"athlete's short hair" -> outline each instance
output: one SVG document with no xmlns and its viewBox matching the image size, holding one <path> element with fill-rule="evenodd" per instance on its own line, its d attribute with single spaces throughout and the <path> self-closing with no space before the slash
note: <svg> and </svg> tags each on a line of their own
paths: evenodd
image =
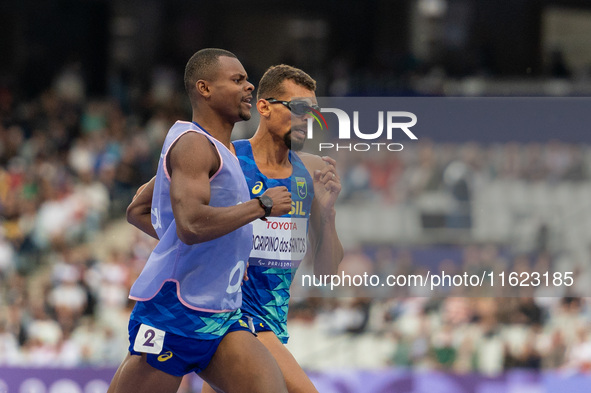
<svg viewBox="0 0 591 393">
<path fill-rule="evenodd" d="M 290 80 L 299 85 L 312 91 L 316 91 L 316 81 L 305 72 L 300 69 L 288 65 L 283 64 L 279 65 L 271 66 L 263 75 L 259 83 L 257 94 L 257 100 L 259 99 L 274 98 L 283 94 L 284 94 L 283 83 L 286 80 Z"/>
<path fill-rule="evenodd" d="M 192 92 L 195 88 L 195 83 L 199 80 L 210 80 L 215 77 L 215 67 L 217 66 L 219 57 L 224 56 L 234 58 L 238 58 L 233 53 L 226 50 L 214 48 L 205 48 L 197 52 L 190 58 L 185 67 L 184 80 L 185 89 L 191 98 Z"/>
</svg>

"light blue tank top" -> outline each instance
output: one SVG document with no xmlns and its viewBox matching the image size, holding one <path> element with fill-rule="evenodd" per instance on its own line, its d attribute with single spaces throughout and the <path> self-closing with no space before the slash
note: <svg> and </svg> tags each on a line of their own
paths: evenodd
<svg viewBox="0 0 591 393">
<path fill-rule="evenodd" d="M 224 207 L 240 204 L 251 199 L 248 188 L 237 157 L 227 148 L 197 125 L 189 122 L 177 121 L 167 135 L 162 150 L 157 171 L 152 202 L 152 224 L 160 240 L 130 291 L 130 298 L 139 301 L 151 300 L 167 281 L 176 283 L 179 301 L 184 305 L 194 310 L 216 313 L 232 311 L 238 309 L 242 302 L 241 284 L 252 241 L 252 225 L 248 224 L 228 234 L 213 240 L 188 246 L 178 238 L 176 224 L 170 200 L 170 176 L 166 167 L 166 159 L 170 148 L 178 138 L 188 132 L 196 132 L 206 136 L 216 148 L 220 158 L 220 168 L 210 179 L 211 194 L 209 206 Z"/>
</svg>

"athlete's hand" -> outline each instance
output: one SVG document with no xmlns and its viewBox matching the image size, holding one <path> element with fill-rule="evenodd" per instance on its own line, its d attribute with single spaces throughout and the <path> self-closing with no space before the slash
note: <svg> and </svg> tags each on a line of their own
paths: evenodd
<svg viewBox="0 0 591 393">
<path fill-rule="evenodd" d="M 273 205 L 270 216 L 278 217 L 288 213 L 291 209 L 291 195 L 286 186 L 278 186 L 266 190 L 263 194 L 269 197 L 273 200 Z"/>
<path fill-rule="evenodd" d="M 323 210 L 326 210 L 334 208 L 335 203 L 341 190 L 340 178 L 336 170 L 336 161 L 330 157 L 325 156 L 321 159 L 327 164 L 320 170 L 315 170 L 313 175 L 315 197 Z"/>
<path fill-rule="evenodd" d="M 247 262 L 246 267 L 244 271 L 243 280 L 241 284 L 242 285 L 244 285 L 244 282 L 249 280 L 248 273 L 249 262 Z"/>
</svg>

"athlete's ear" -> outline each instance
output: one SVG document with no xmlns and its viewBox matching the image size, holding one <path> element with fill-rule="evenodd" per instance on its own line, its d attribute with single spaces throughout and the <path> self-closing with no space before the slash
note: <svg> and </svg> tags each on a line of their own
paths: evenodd
<svg viewBox="0 0 591 393">
<path fill-rule="evenodd" d="M 211 94 L 211 91 L 210 86 L 208 82 L 201 79 L 197 81 L 195 85 L 197 93 L 198 94 L 205 98 L 209 98 Z"/>
<path fill-rule="evenodd" d="M 268 101 L 264 99 L 259 99 L 256 104 L 258 112 L 259 112 L 262 117 L 268 118 L 270 115 L 270 105 Z"/>
</svg>

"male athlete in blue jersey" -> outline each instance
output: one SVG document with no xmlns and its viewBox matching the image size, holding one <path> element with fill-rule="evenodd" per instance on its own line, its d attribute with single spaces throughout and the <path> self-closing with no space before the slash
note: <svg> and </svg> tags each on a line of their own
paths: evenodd
<svg viewBox="0 0 591 393">
<path fill-rule="evenodd" d="M 292 210 L 281 217 L 271 217 L 253 222 L 253 238 L 248 271 L 248 280 L 244 282 L 242 311 L 262 342 L 274 356 L 280 367 L 290 392 L 318 392 L 284 344 L 289 340 L 286 325 L 291 282 L 299 264 L 306 254 L 314 263 L 314 271 L 318 274 L 335 274 L 343 255 L 343 250 L 335 229 L 335 203 L 341 188 L 333 159 L 294 151 L 301 150 L 305 141 L 308 113 L 316 103 L 315 91 L 316 83 L 310 76 L 301 70 L 287 65 L 278 65 L 267 70 L 260 82 L 257 94 L 257 109 L 260 114 L 260 124 L 252 139 L 233 142 L 252 197 L 259 196 L 271 187 L 285 186 L 292 191 Z M 152 180 L 140 199 L 135 200 L 129 208 L 131 222 L 154 237 L 145 221 L 148 211 L 150 190 L 153 185 Z M 212 392 L 212 388 L 204 384 L 203 392 Z M 306 238 L 310 239 L 310 249 L 307 250 Z"/>
<path fill-rule="evenodd" d="M 129 325 L 129 353 L 117 371 L 109 388 L 108 393 L 149 392 L 176 392 L 185 373 L 196 372 L 218 392 L 287 392 L 286 385 L 276 361 L 265 347 L 254 337 L 241 317 L 241 283 L 251 248 L 252 234 L 251 222 L 257 219 L 287 214 L 291 207 L 291 198 L 287 187 L 277 187 L 270 189 L 258 199 L 251 198 L 230 138 L 234 122 L 249 119 L 253 86 L 248 80 L 244 68 L 232 53 L 217 49 L 205 49 L 196 53 L 186 65 L 185 84 L 193 110 L 192 122 L 178 121 L 170 130 L 164 142 L 156 176 L 151 188 L 147 219 L 152 234 L 160 240 L 130 291 L 130 298 L 137 300 Z"/>
</svg>

